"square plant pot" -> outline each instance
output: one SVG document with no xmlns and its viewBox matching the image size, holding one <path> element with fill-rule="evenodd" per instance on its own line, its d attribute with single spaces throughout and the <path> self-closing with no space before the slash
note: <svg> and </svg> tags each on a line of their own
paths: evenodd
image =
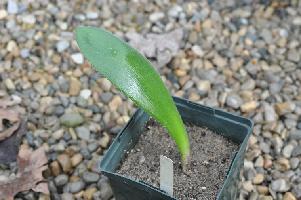
<svg viewBox="0 0 301 200">
<path fill-rule="evenodd" d="M 220 134 L 238 144 L 239 146 L 238 152 L 234 152 L 234 156 L 229 167 L 225 180 L 216 198 L 219 200 L 231 200 L 236 199 L 239 191 L 238 186 L 240 179 L 240 170 L 243 165 L 244 157 L 248 139 L 252 131 L 253 125 L 251 120 L 216 109 L 197 104 L 187 100 L 175 97 L 174 100 L 181 116 L 185 123 L 191 123 L 197 126 L 206 127 L 219 134 Z M 170 196 L 166 193 L 159 189 L 141 181 L 137 181 L 123 176 L 119 174 L 115 173 L 127 152 L 133 148 L 139 139 L 144 130 L 146 122 L 151 118 L 143 110 L 138 109 L 131 119 L 115 139 L 103 158 L 100 164 L 100 171 L 108 177 L 116 200 L 176 200 L 176 198 Z"/>
</svg>

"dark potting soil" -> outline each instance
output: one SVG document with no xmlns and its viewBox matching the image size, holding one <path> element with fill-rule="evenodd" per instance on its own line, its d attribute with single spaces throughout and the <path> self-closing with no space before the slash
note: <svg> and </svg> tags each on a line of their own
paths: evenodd
<svg viewBox="0 0 301 200">
<path fill-rule="evenodd" d="M 160 155 L 166 156 L 173 160 L 174 164 L 174 197 L 183 200 L 210 200 L 216 199 L 217 194 L 222 185 L 231 162 L 232 155 L 238 148 L 237 144 L 214 132 L 204 127 L 199 127 L 192 125 L 185 125 L 190 138 L 191 146 L 191 165 L 188 174 L 184 174 L 182 170 L 180 157 L 174 143 L 168 135 L 166 130 L 157 123 L 152 120 L 150 120 L 146 126 L 146 130 L 141 136 L 138 142 L 132 150 L 128 152 L 125 159 L 117 173 L 130 177 L 136 180 L 142 180 L 147 183 L 157 187 L 159 187 L 159 175 Z"/>
</svg>

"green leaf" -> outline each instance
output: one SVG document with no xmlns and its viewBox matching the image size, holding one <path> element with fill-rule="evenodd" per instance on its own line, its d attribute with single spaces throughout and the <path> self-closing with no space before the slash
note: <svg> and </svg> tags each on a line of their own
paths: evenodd
<svg viewBox="0 0 301 200">
<path fill-rule="evenodd" d="M 136 50 L 121 40 L 110 33 L 102 29 L 91 27 L 80 27 L 76 29 L 76 40 L 82 53 L 89 60 L 96 70 L 106 77 L 120 90 L 140 107 L 164 126 L 175 141 L 181 154 L 182 158 L 183 164 L 186 165 L 190 150 L 189 140 L 182 120 L 170 95 L 159 75 L 152 66 L 150 62 Z"/>
</svg>

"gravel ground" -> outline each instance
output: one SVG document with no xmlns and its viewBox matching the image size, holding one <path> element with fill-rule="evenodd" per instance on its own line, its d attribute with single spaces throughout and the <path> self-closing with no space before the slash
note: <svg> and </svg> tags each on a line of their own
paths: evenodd
<svg viewBox="0 0 301 200">
<path fill-rule="evenodd" d="M 70 1 L 64 0 L 0 0 L 0 98 L 10 98 L 20 112 L 28 118 L 28 131 L 23 141 L 35 149 L 40 146 L 45 146 L 49 160 L 48 180 L 51 196 L 29 192 L 20 193 L 17 199 L 100 199 L 104 200 L 113 199 L 111 190 L 104 176 L 97 174 L 97 162 L 101 159 L 111 140 L 134 112 L 133 104 L 125 98 L 105 79 L 95 73 L 80 53 L 73 36 L 74 28 L 80 25 L 102 26 L 129 42 L 150 58 L 159 71 L 172 94 L 186 98 L 210 106 L 218 107 L 253 119 L 255 123 L 254 132 L 250 139 L 248 151 L 246 155 L 240 199 L 264 200 L 281 199 L 290 200 L 301 199 L 301 52 L 301 3 L 297 0 L 286 1 L 252 0 L 226 0 L 222 1 L 210 0 L 198 3 L 190 1 L 156 1 L 138 0 L 132 1 L 94 0 L 89 1 L 79 0 Z M 0 175 L 3 177 L 15 172 L 16 166 L 12 163 L 10 167 L 1 166 Z"/>
</svg>

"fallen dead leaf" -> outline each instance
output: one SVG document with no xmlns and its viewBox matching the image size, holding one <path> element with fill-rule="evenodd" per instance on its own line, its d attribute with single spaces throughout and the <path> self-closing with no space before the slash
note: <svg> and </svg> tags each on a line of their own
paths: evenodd
<svg viewBox="0 0 301 200">
<path fill-rule="evenodd" d="M 6 99 L 0 99 L 0 108 L 6 108 L 10 106 L 14 105 L 14 102 L 10 100 Z"/>
<path fill-rule="evenodd" d="M 155 65 L 160 68 L 164 66 L 165 64 L 169 63 L 173 56 L 175 56 L 178 52 L 180 48 L 180 44 L 184 34 L 182 29 L 176 29 L 176 30 L 163 34 L 156 34 L 150 33 L 145 36 L 143 36 L 140 34 L 136 32 L 127 32 L 126 37 L 129 41 L 130 45 L 137 49 L 144 55 L 149 58 L 156 58 L 157 61 Z"/>
<path fill-rule="evenodd" d="M 22 120 L 19 127 L 12 136 L 2 141 L 0 141 L 0 164 L 6 164 L 11 162 L 15 162 L 17 158 L 18 153 L 21 140 L 22 136 L 26 133 L 27 127 L 27 122 L 24 120 Z"/>
<path fill-rule="evenodd" d="M 0 141 L 1 141 L 9 137 L 17 130 L 20 125 L 20 118 L 18 113 L 12 110 L 8 109 L 0 109 Z M 13 124 L 13 125 L 7 128 L 5 127 L 4 120 L 7 120 L 11 123 L 9 124 Z"/>
<path fill-rule="evenodd" d="M 0 182 L 0 200 L 13 200 L 15 195 L 19 192 L 26 191 L 31 189 L 36 192 L 41 192 L 47 194 L 49 194 L 48 186 L 46 182 L 43 182 L 44 180 L 42 172 L 47 169 L 47 163 L 48 161 L 45 153 L 42 147 L 32 152 L 26 145 L 21 145 L 17 161 L 19 168 L 18 172 L 15 178 L 6 182 Z"/>
</svg>

